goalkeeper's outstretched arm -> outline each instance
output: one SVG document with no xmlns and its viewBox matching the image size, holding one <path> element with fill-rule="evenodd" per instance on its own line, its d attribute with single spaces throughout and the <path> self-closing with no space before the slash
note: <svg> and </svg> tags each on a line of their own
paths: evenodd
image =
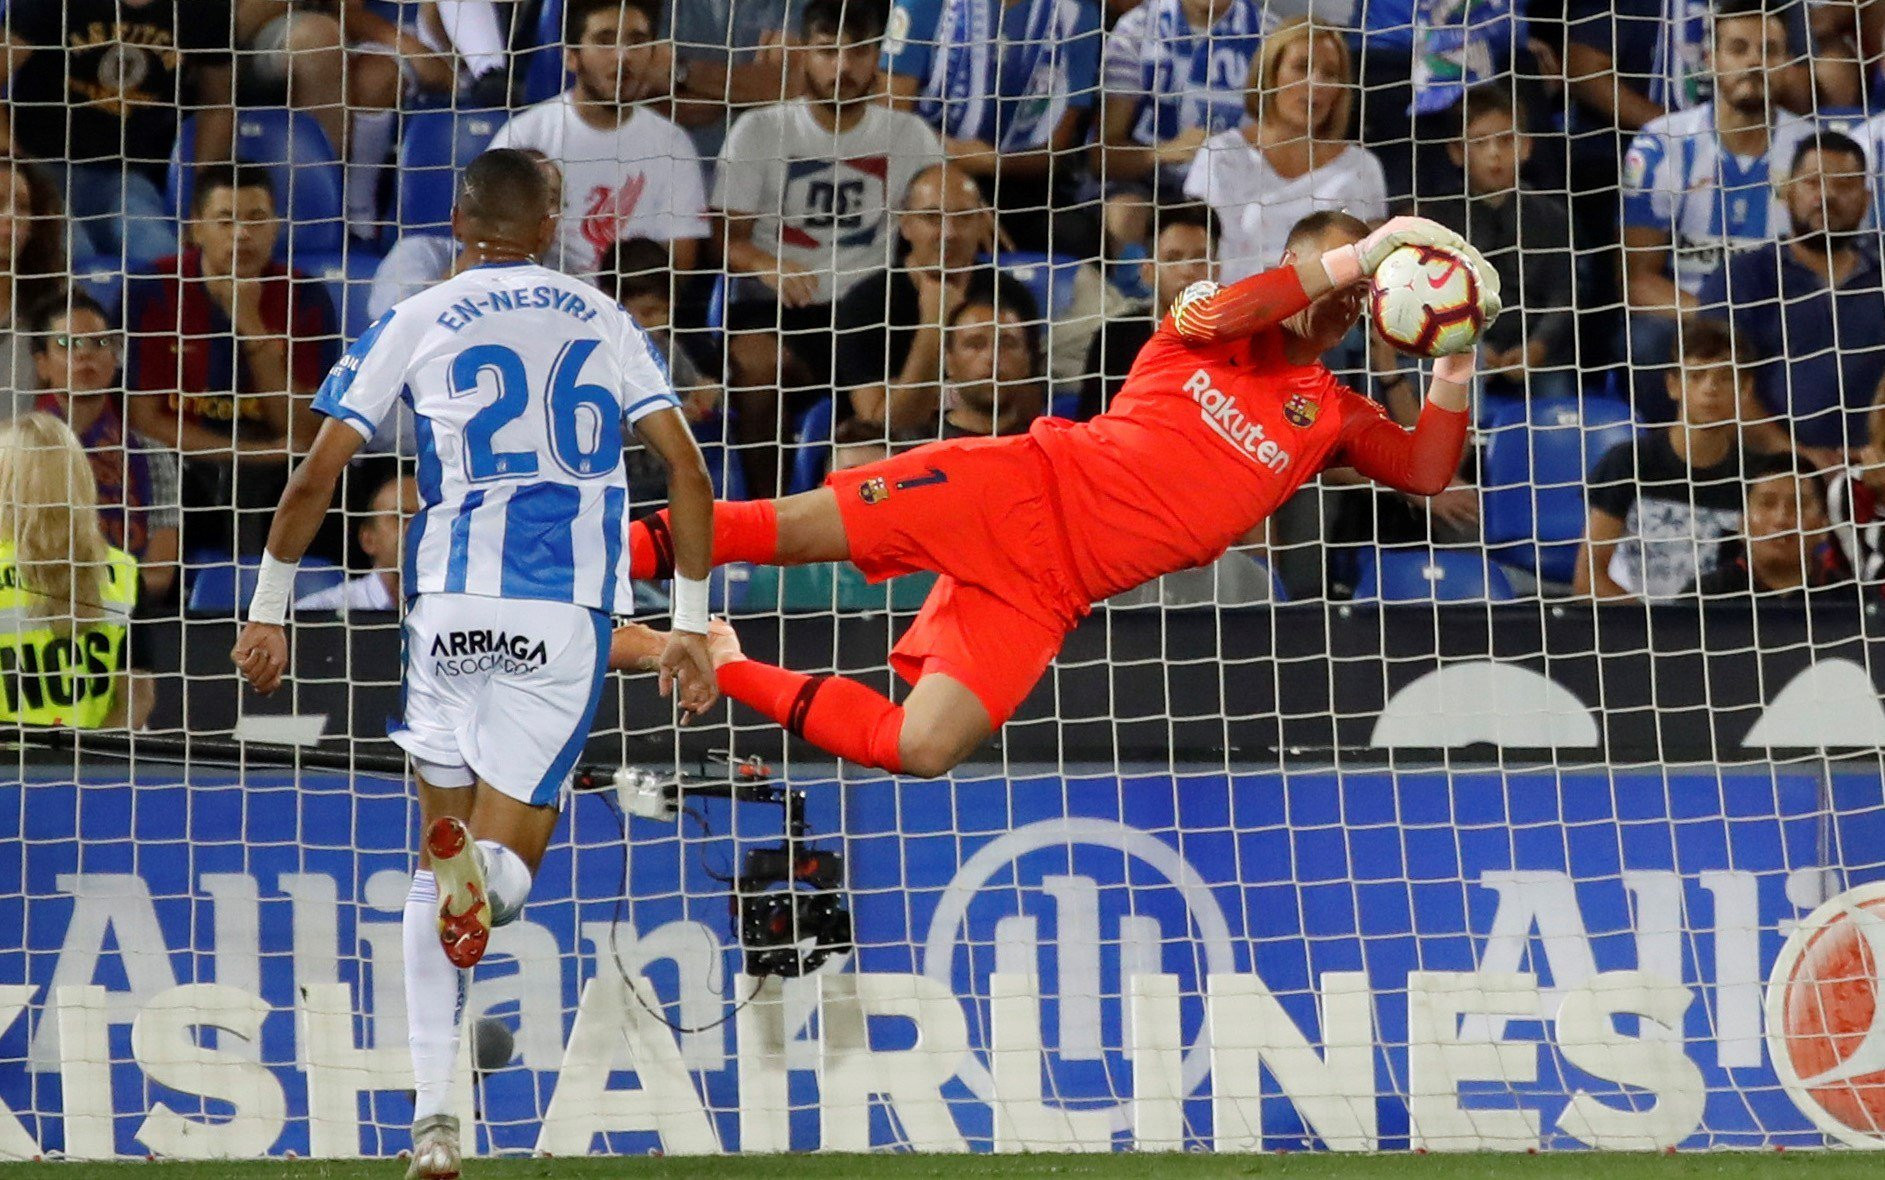
<svg viewBox="0 0 1885 1180">
<path fill-rule="evenodd" d="M 1348 464 L 1362 475 L 1400 491 L 1422 496 L 1436 495 L 1447 488 L 1459 468 L 1468 431 L 1470 386 L 1475 365 L 1473 352 L 1441 357 L 1435 361 L 1427 397 L 1412 432 L 1384 417 L 1355 414 L 1346 426 L 1334 464 Z"/>
<path fill-rule="evenodd" d="M 307 456 L 296 465 L 281 496 L 272 522 L 245 625 L 230 656 L 238 669 L 257 691 L 266 695 L 278 689 L 286 669 L 287 649 L 283 624 L 290 605 L 296 563 L 304 556 L 331 505 L 340 475 L 365 440 L 355 428 L 334 417 L 324 421 Z"/>
</svg>

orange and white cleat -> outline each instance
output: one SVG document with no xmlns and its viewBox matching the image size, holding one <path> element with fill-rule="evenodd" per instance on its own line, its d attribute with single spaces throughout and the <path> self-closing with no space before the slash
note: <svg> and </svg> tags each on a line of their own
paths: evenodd
<svg viewBox="0 0 1885 1180">
<path fill-rule="evenodd" d="M 425 846 L 437 883 L 440 942 L 449 961 L 459 968 L 471 968 L 483 957 L 490 937 L 491 910 L 486 891 L 483 867 L 470 833 L 462 821 L 450 816 L 436 819 L 426 834 Z"/>
</svg>

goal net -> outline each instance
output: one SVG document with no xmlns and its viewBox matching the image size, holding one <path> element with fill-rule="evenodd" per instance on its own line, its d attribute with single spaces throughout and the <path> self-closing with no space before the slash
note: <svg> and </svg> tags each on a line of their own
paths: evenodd
<svg viewBox="0 0 1885 1180">
<path fill-rule="evenodd" d="M 1503 277 L 1504 315 L 1483 335 L 1459 475 L 1437 496 L 1398 493 L 1332 463 L 1220 558 L 1096 604 L 1011 722 L 946 779 L 925 782 L 845 765 L 736 705 L 681 730 L 649 677 L 613 676 L 523 919 L 499 930 L 470 987 L 456 1093 L 468 1154 L 839 1151 L 1466 1151 L 1861 1148 L 1885 1144 L 1880 660 L 1877 388 L 1885 366 L 1873 124 L 1881 35 L 1870 6 L 1428 0 L 1325 6 L 1270 0 L 930 0 L 594 4 L 575 0 L 370 0 L 364 5 L 53 0 L 2 5 L 11 50 L 0 320 L 13 422 L 0 431 L 0 1158 L 392 1156 L 413 1122 L 400 937 L 418 817 L 409 770 L 386 736 L 405 660 L 501 658 L 502 636 L 444 653 L 402 652 L 401 537 L 439 462 L 427 424 L 397 411 L 356 459 L 297 582 L 290 681 L 267 699 L 245 690 L 228 663 L 277 498 L 318 423 L 310 397 L 390 307 L 452 273 L 455 179 L 489 145 L 538 151 L 563 200 L 544 258 L 630 308 L 665 364 L 723 498 L 792 494 L 930 440 L 1020 433 L 1108 412 L 1170 300 L 1192 280 L 1232 282 L 1352 239 L 1347 220 L 1419 213 L 1466 235 Z M 889 654 L 937 583 L 924 572 L 873 585 L 848 565 L 720 569 L 712 593 L 753 657 L 907 696 Z M 1330 453 L 1339 395 L 1303 366 L 1283 380 L 1187 391 L 1227 445 Z M 1257 345 L 1321 338 L 1338 381 L 1412 427 L 1430 374 L 1323 303 Z M 666 495 L 660 463 L 633 442 L 624 456 L 637 518 Z M 1147 505 L 1195 474 L 1176 458 L 1117 495 Z M 648 582 L 635 600 L 658 623 L 668 588 Z"/>
</svg>

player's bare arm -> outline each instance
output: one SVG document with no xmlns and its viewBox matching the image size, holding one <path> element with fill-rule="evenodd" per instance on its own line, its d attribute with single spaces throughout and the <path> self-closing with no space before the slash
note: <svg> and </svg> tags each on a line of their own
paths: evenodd
<svg viewBox="0 0 1885 1180">
<path fill-rule="evenodd" d="M 673 542 L 676 579 L 674 623 L 658 661 L 661 694 L 666 697 L 679 685 L 679 705 L 687 718 L 710 709 L 718 697 L 707 647 L 706 582 L 712 567 L 714 501 L 711 483 L 703 458 L 679 410 L 663 410 L 639 420 L 637 432 L 667 467 L 669 487 L 669 527 Z"/>
<path fill-rule="evenodd" d="M 323 424 L 308 455 L 295 466 L 276 510 L 262 559 L 262 571 L 246 622 L 230 655 L 236 668 L 258 693 L 271 695 L 281 684 L 287 665 L 287 646 L 283 625 L 293 580 L 293 567 L 305 554 L 331 504 L 340 474 L 364 441 L 359 431 L 332 418 Z"/>
</svg>

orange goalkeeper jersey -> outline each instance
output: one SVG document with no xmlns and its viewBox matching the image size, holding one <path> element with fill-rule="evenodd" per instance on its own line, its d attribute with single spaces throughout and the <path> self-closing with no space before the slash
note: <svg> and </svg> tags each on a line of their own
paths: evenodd
<svg viewBox="0 0 1885 1180">
<path fill-rule="evenodd" d="M 1094 602 L 1169 572 L 1208 564 L 1272 513 L 1309 480 L 1331 466 L 1354 466 L 1364 475 L 1405 491 L 1430 495 L 1444 488 L 1457 470 L 1468 416 L 1427 405 L 1413 433 L 1394 423 L 1374 402 L 1340 384 L 1321 363 L 1291 364 L 1285 355 L 1286 333 L 1274 322 L 1206 342 L 1188 342 L 1168 316 L 1143 348 L 1108 412 L 1086 422 L 1040 419 L 1030 431 L 1049 459 L 1076 575 Z M 1226 289 L 1213 298 L 1235 300 L 1241 288 L 1293 286 L 1295 297 L 1263 317 L 1277 320 L 1308 302 L 1292 271 L 1272 271 Z"/>
</svg>

